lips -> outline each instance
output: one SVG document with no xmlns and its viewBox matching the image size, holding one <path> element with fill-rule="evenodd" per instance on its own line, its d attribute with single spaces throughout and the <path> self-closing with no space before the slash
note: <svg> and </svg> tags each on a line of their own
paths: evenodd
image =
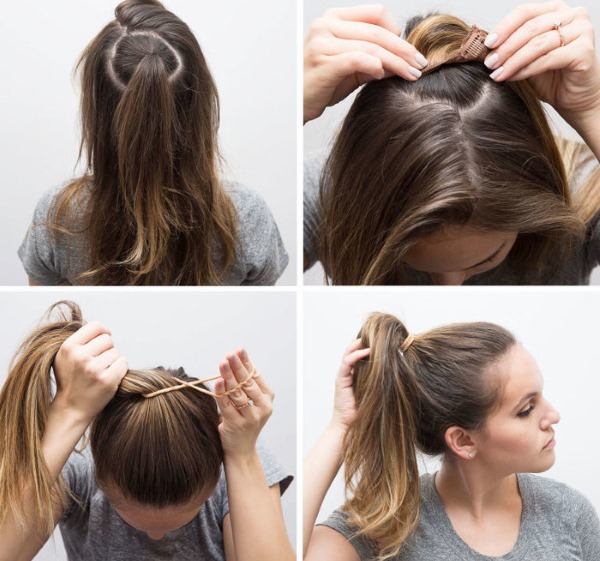
<svg viewBox="0 0 600 561">
<path fill-rule="evenodd" d="M 545 445 L 542 450 L 546 450 L 553 449 L 555 445 L 555 440 L 553 436 Z"/>
</svg>

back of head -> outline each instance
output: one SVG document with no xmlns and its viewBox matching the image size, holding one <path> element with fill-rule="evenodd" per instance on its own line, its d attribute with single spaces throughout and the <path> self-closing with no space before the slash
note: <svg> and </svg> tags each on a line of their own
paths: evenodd
<svg viewBox="0 0 600 561">
<path fill-rule="evenodd" d="M 519 235 L 509 259 L 515 270 L 540 272 L 550 253 L 560 252 L 582 233 L 583 223 L 572 210 L 563 166 L 557 146 L 540 103 L 527 83 L 497 83 L 489 78 L 489 70 L 477 61 L 441 66 L 412 83 L 398 77 L 371 82 L 361 90 L 343 124 L 325 168 L 321 195 L 324 212 L 321 258 L 332 281 L 339 284 L 401 284 L 403 280 L 402 256 L 417 241 L 450 225 L 467 225 L 485 231 L 516 231 Z M 407 40 L 426 56 L 432 66 L 457 52 L 469 33 L 469 26 L 457 18 L 446 15 L 432 15 L 425 18 L 413 18 L 406 27 Z"/>
<path fill-rule="evenodd" d="M 97 284 L 217 284 L 233 258 L 236 239 L 236 212 L 220 182 L 217 137 L 219 107 L 216 87 L 197 41 L 188 26 L 156 0 L 125 0 L 115 10 L 116 19 L 105 26 L 84 51 L 79 62 L 82 81 L 82 150 L 87 151 L 89 176 L 75 182 L 65 191 L 57 206 L 55 224 L 69 224 L 67 215 L 76 193 L 89 192 L 91 199 L 86 217 L 86 232 L 91 251 L 91 268 L 82 277 Z M 213 248 L 216 239 L 221 244 L 222 262 L 215 260 Z"/>
<path fill-rule="evenodd" d="M 219 416 L 215 400 L 210 396 L 188 388 L 147 398 L 143 395 L 176 385 L 178 379 L 192 381 L 181 368 L 175 371 L 160 369 L 130 370 L 123 380 L 115 396 L 92 424 L 90 439 L 97 479 L 102 487 L 117 488 L 122 497 L 137 504 L 158 508 L 186 503 L 204 492 L 210 492 L 217 483 L 223 458 L 223 453 L 218 429 Z"/>
<path fill-rule="evenodd" d="M 516 342 L 509 332 L 495 324 L 479 322 L 447 325 L 413 337 L 401 321 L 389 314 L 375 313 L 366 320 L 359 334 L 363 346 L 371 349 L 370 356 L 357 364 L 354 374 L 354 390 L 357 406 L 357 416 L 345 441 L 344 456 L 346 487 L 351 495 L 344 506 L 359 531 L 378 543 L 381 558 L 393 557 L 418 525 L 420 499 L 419 476 L 416 449 L 433 456 L 446 454 L 445 432 L 450 426 L 459 426 L 467 430 L 474 430 L 482 427 L 489 412 L 498 404 L 502 381 L 491 375 L 491 367 L 505 355 Z"/>
<path fill-rule="evenodd" d="M 178 385 L 178 379 L 190 380 L 182 370 L 155 369 L 129 370 L 121 382 L 116 394 L 92 423 L 90 437 L 97 479 L 100 485 L 117 490 L 123 498 L 140 505 L 158 508 L 185 503 L 201 494 L 210 492 L 218 481 L 223 455 L 218 428 L 220 416 L 213 396 L 187 388 L 146 398 L 145 394 Z M 34 512 L 40 522 L 40 532 L 50 535 L 53 529 L 56 509 L 62 507 L 69 491 L 61 476 L 57 483 L 51 480 L 43 455 L 42 442 L 53 397 L 52 365 L 57 352 L 66 339 L 84 325 L 81 309 L 74 302 L 57 302 L 48 311 L 41 326 L 31 332 L 15 354 L 7 379 L 0 393 L 0 440 L 3 444 L 0 465 L 0 525 L 10 516 L 23 526 L 25 518 L 22 496 L 26 488 L 33 492 Z"/>
</svg>

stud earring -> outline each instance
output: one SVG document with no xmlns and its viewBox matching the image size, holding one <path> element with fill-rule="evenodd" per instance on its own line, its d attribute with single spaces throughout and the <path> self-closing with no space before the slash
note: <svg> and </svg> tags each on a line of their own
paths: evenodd
<svg viewBox="0 0 600 561">
<path fill-rule="evenodd" d="M 475 455 L 476 454 L 472 451 L 471 450 L 468 454 L 468 458 L 471 459 L 473 459 Z"/>
</svg>

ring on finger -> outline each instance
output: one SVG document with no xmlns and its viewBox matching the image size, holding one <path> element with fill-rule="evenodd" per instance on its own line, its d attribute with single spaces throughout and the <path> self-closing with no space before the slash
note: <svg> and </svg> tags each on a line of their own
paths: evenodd
<svg viewBox="0 0 600 561">
<path fill-rule="evenodd" d="M 552 29 L 553 29 L 557 31 L 560 39 L 560 47 L 564 46 L 565 44 L 564 36 L 562 34 L 561 30 L 560 30 L 562 26 L 563 25 L 561 21 L 559 21 L 554 23 Z"/>
<path fill-rule="evenodd" d="M 236 409 L 239 410 L 246 408 L 244 407 L 252 406 L 251 400 L 248 399 L 244 404 L 238 406 L 236 403 L 232 401 L 233 404 Z"/>
</svg>

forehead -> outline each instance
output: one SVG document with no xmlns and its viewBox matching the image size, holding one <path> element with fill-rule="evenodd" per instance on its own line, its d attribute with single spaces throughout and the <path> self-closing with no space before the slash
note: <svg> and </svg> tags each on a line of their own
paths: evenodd
<svg viewBox="0 0 600 561">
<path fill-rule="evenodd" d="M 541 372 L 533 356 L 520 344 L 516 344 L 506 353 L 494 367 L 494 370 L 499 379 L 502 388 L 501 399 L 499 409 L 515 407 L 527 394 L 542 391 L 543 379 Z"/>
<path fill-rule="evenodd" d="M 516 238 L 516 233 L 510 232 L 484 231 L 465 226 L 450 226 L 419 241 L 408 250 L 402 259 L 406 264 L 415 269 L 432 273 L 446 273 L 466 270 L 487 259 L 502 247 L 511 246 Z"/>
</svg>

